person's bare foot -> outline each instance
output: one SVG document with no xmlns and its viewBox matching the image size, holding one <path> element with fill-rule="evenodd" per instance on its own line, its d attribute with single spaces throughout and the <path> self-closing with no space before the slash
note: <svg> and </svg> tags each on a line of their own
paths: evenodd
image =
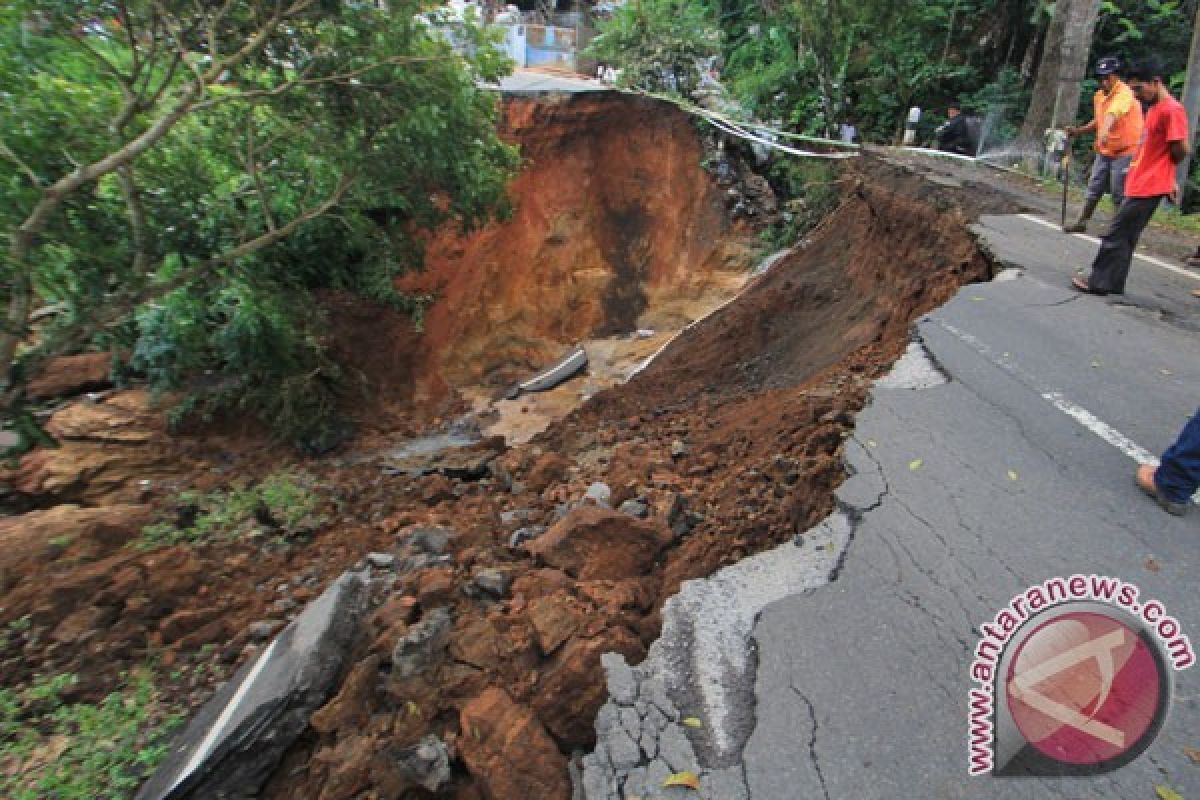
<svg viewBox="0 0 1200 800">
<path fill-rule="evenodd" d="M 1146 464 L 1139 466 L 1135 474 L 1135 482 L 1140 489 L 1155 500 L 1167 512 L 1175 516 L 1184 516 L 1188 504 L 1172 502 L 1162 495 L 1157 486 L 1155 480 L 1157 469 L 1154 465 Z"/>
<path fill-rule="evenodd" d="M 1103 296 L 1108 294 L 1106 290 L 1095 289 L 1091 287 L 1087 280 L 1077 275 L 1072 277 L 1071 282 L 1072 287 L 1077 291 L 1088 294 Z"/>
<path fill-rule="evenodd" d="M 1200 289 L 1196 289 L 1191 292 L 1192 296 L 1200 298 Z"/>
</svg>

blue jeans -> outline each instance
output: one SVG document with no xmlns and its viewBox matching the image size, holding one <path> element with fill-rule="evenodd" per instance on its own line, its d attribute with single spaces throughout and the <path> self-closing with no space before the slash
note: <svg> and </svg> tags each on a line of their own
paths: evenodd
<svg viewBox="0 0 1200 800">
<path fill-rule="evenodd" d="M 1177 440 L 1162 456 L 1161 464 L 1155 473 L 1155 483 L 1161 495 L 1172 503 L 1188 503 L 1200 484 L 1200 411 L 1197 412 L 1184 427 Z"/>
</svg>

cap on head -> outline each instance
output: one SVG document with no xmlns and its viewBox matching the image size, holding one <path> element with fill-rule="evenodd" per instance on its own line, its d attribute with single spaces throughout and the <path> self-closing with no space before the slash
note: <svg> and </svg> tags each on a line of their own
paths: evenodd
<svg viewBox="0 0 1200 800">
<path fill-rule="evenodd" d="M 1115 57 L 1104 57 L 1099 60 L 1095 67 L 1095 75 L 1102 77 L 1118 73 L 1121 67 L 1119 59 Z"/>
<path fill-rule="evenodd" d="M 952 109 L 960 111 L 962 110 L 962 104 L 957 100 L 952 100 L 947 103 L 947 110 Z"/>
</svg>

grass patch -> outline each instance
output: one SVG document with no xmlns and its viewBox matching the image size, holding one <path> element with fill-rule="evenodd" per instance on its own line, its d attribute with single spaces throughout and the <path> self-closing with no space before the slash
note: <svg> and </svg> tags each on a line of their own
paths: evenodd
<svg viewBox="0 0 1200 800">
<path fill-rule="evenodd" d="M 67 702 L 63 693 L 77 682 L 76 675 L 66 674 L 40 678 L 26 688 L 0 689 L 0 796 L 14 800 L 93 800 L 122 800 L 133 796 L 138 786 L 168 753 L 168 735 L 182 720 L 182 715 L 166 708 L 149 669 L 142 668 L 128 676 L 128 686 L 95 704 Z"/>
<path fill-rule="evenodd" d="M 1190 235 L 1200 234 L 1200 214 L 1184 214 L 1177 208 L 1162 205 L 1151 220 L 1151 226 Z M 1078 207 L 1083 204 L 1086 194 L 1086 189 L 1072 185 L 1068 190 L 1068 224 L 1078 218 Z M 1047 176 L 1037 177 L 1031 175 L 1037 187 L 1045 193 L 1061 200 L 1062 194 L 1062 183 L 1056 179 Z M 1105 194 L 1097 208 L 1109 214 L 1115 214 L 1116 209 L 1109 196 Z"/>
<path fill-rule="evenodd" d="M 283 471 L 271 474 L 258 484 L 208 492 L 184 491 L 174 501 L 170 518 L 165 518 L 145 527 L 133 546 L 144 550 L 184 543 L 195 544 L 216 541 L 231 541 L 245 538 L 263 540 L 270 544 L 284 545 L 317 529 L 327 520 L 319 511 L 324 502 L 311 475 L 297 471 Z"/>
</svg>

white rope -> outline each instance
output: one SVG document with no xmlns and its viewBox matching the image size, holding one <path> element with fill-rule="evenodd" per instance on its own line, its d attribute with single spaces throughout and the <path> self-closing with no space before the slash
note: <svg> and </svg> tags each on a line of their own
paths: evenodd
<svg viewBox="0 0 1200 800">
<path fill-rule="evenodd" d="M 856 157 L 860 153 L 820 153 L 798 149 L 777 143 L 754 135 L 749 132 L 734 126 L 727 125 L 717 119 L 703 115 L 698 115 L 720 130 L 737 137 L 762 144 L 773 149 L 793 155 L 801 157 L 831 159 L 837 160 Z"/>
</svg>

